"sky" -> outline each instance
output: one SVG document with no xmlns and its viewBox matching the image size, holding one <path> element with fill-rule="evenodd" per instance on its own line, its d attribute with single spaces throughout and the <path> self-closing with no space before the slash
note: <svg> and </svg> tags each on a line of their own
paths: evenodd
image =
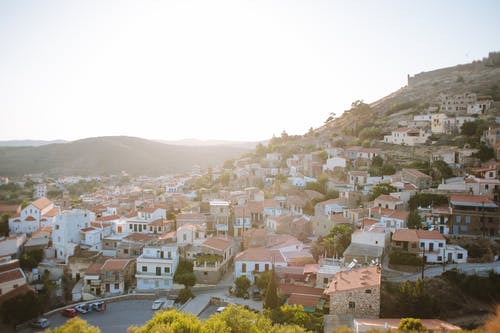
<svg viewBox="0 0 500 333">
<path fill-rule="evenodd" d="M 125 135 L 153 139 L 174 140 L 190 138 L 247 141 L 265 140 L 285 130 L 288 134 L 305 134 L 309 128 L 321 126 L 330 113 L 342 114 L 356 99 L 372 102 L 406 85 L 407 75 L 482 59 L 491 51 L 500 51 L 500 1 L 448 1 L 442 0 L 396 1 L 332 1 L 216 0 L 114 1 L 100 0 L 48 1 L 0 0 L 0 140 L 29 139 L 47 140 L 58 139 L 73 140 L 96 136 Z"/>
</svg>

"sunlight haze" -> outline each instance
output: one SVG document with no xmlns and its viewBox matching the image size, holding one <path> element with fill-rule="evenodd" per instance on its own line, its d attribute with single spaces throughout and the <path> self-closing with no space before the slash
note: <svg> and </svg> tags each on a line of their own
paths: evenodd
<svg viewBox="0 0 500 333">
<path fill-rule="evenodd" d="M 305 134 L 310 127 L 319 127 L 332 111 L 339 115 L 355 100 L 374 101 L 406 85 L 406 75 L 478 60 L 500 49 L 500 3 L 493 1 L 246 1 L 0 1 L 0 139 L 59 139 L 72 140 L 103 135 L 126 135 L 152 139 L 175 140 L 187 138 L 251 141 L 264 140 L 285 130 L 290 134 Z"/>
</svg>

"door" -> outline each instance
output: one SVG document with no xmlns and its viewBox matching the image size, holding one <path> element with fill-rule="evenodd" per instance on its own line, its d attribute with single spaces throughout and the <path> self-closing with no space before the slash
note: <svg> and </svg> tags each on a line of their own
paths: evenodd
<svg viewBox="0 0 500 333">
<path fill-rule="evenodd" d="M 452 262 L 452 253 L 448 253 L 447 256 L 448 256 L 447 261 L 448 262 Z"/>
<path fill-rule="evenodd" d="M 105 290 L 106 292 L 110 292 L 110 285 L 111 284 L 107 283 L 105 285 Z"/>
<path fill-rule="evenodd" d="M 159 276 L 161 275 L 161 267 L 156 267 L 156 275 Z"/>
<path fill-rule="evenodd" d="M 429 250 L 431 253 L 434 249 L 434 243 L 429 243 Z"/>
</svg>

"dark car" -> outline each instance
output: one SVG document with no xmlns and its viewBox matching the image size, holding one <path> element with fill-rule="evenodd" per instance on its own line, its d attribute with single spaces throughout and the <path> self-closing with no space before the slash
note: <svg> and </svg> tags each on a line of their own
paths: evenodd
<svg viewBox="0 0 500 333">
<path fill-rule="evenodd" d="M 261 291 L 258 287 L 254 286 L 253 285 L 252 292 L 252 299 L 258 301 L 262 300 L 262 296 Z"/>
<path fill-rule="evenodd" d="M 61 314 L 64 316 L 69 317 L 73 317 L 77 316 L 77 311 L 73 308 L 67 308 L 63 310 L 62 309 Z"/>
</svg>

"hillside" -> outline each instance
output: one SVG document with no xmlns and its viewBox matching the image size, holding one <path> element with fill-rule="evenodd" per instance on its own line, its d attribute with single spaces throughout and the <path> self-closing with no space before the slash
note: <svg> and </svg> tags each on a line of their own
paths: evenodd
<svg viewBox="0 0 500 333">
<path fill-rule="evenodd" d="M 0 147 L 0 175 L 7 176 L 21 176 L 28 173 L 38 173 L 42 172 L 52 175 L 100 175 L 118 173 L 123 170 L 133 175 L 158 175 L 170 173 L 190 171 L 193 165 L 197 164 L 203 167 L 220 165 L 227 159 L 236 158 L 250 150 L 238 147 L 218 146 L 193 147 L 174 145 L 169 145 L 133 137 L 96 137 L 60 144 L 51 144 L 38 147 Z"/>
<path fill-rule="evenodd" d="M 368 105 L 370 110 L 354 109 L 349 110 L 340 117 L 318 129 L 319 132 L 328 131 L 336 131 L 348 134 L 356 133 L 361 129 L 368 126 L 375 126 L 386 132 L 395 127 L 400 121 L 412 119 L 413 115 L 425 113 L 430 105 L 439 105 L 438 96 L 442 93 L 451 95 L 471 92 L 492 97 L 494 101 L 500 102 L 500 64 L 498 60 L 500 56 L 498 53 L 490 53 L 489 57 L 482 60 L 466 64 L 424 72 L 408 77 L 408 85 Z"/>
<path fill-rule="evenodd" d="M 0 147 L 27 147 L 31 146 L 34 147 L 58 143 L 65 143 L 68 141 L 62 140 L 52 140 L 48 141 L 40 140 L 8 140 L 6 141 L 0 141 Z"/>
</svg>

